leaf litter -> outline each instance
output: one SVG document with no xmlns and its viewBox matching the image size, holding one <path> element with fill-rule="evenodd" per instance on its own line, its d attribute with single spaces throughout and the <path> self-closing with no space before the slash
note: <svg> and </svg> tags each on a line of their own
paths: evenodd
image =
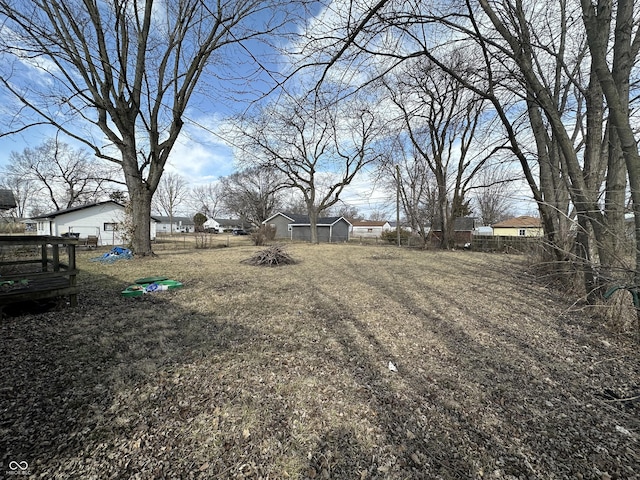
<svg viewBox="0 0 640 480">
<path fill-rule="evenodd" d="M 562 295 L 528 275 L 524 257 L 463 252 L 432 252 L 349 245 L 294 245 L 296 264 L 283 269 L 257 269 L 242 261 L 257 252 L 254 247 L 188 252 L 167 251 L 155 258 L 104 266 L 80 255 L 80 306 L 3 319 L 1 325 L 0 451 L 5 470 L 11 462 L 27 462 L 30 478 L 292 478 L 429 479 L 640 478 L 639 419 L 640 368 L 636 344 L 630 336 L 613 332 L 598 318 L 572 307 Z M 161 295 L 122 299 L 119 293 L 132 279 L 161 273 L 180 280 L 186 287 Z"/>
</svg>

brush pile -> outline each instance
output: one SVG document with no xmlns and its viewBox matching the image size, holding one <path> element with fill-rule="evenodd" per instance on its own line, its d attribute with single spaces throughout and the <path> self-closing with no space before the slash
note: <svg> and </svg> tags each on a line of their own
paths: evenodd
<svg viewBox="0 0 640 480">
<path fill-rule="evenodd" d="M 286 250 L 285 246 L 281 244 L 274 244 L 265 249 L 258 252 L 248 259 L 245 262 L 251 265 L 258 266 L 268 266 L 273 267 L 281 265 L 288 265 L 296 263 Z"/>
</svg>

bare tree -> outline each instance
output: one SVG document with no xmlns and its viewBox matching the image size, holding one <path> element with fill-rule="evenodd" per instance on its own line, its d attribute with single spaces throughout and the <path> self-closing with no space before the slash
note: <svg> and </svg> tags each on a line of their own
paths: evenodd
<svg viewBox="0 0 640 480">
<path fill-rule="evenodd" d="M 632 112 L 630 108 L 630 78 L 640 50 L 640 30 L 638 26 L 640 15 L 634 2 L 629 0 L 620 0 L 615 4 L 610 0 L 598 0 L 594 2 L 581 0 L 584 25 L 592 61 L 592 68 L 606 100 L 611 124 L 609 139 L 624 160 L 629 181 L 635 224 L 635 263 L 633 285 L 640 285 L 640 157 L 637 141 L 631 120 Z M 609 168 L 618 156 L 609 154 Z M 640 331 L 640 310 L 637 310 L 638 318 L 638 327 Z M 612 42 L 613 54 L 609 53 Z M 633 291 L 637 294 L 637 288 Z"/>
<path fill-rule="evenodd" d="M 33 204 L 32 202 L 37 190 L 35 183 L 32 179 L 6 174 L 0 184 L 0 188 L 11 190 L 14 196 L 16 203 L 16 207 L 2 213 L 15 218 L 23 218 L 27 217 L 29 209 Z"/>
<path fill-rule="evenodd" d="M 468 201 L 466 192 L 475 174 L 480 170 L 489 157 L 476 157 L 469 151 L 476 140 L 478 123 L 484 112 L 482 98 L 465 89 L 461 84 L 428 61 L 420 60 L 407 63 L 385 83 L 390 98 L 400 113 L 402 133 L 398 137 L 399 141 L 405 139 L 411 143 L 411 159 L 414 172 L 406 171 L 409 182 L 409 190 L 401 189 L 412 197 L 428 192 L 419 191 L 428 186 L 427 175 L 435 181 L 436 197 L 433 226 L 442 232 L 441 244 L 443 248 L 451 247 L 454 239 L 453 224 L 456 217 L 466 216 Z M 424 219 L 420 213 L 422 198 L 403 198 L 408 216 L 421 224 L 414 226 L 424 229 Z M 463 65 L 453 54 L 451 69 L 459 68 Z"/>
<path fill-rule="evenodd" d="M 359 211 L 357 207 L 340 201 L 340 204 L 336 204 L 327 211 L 323 213 L 329 216 L 340 216 L 351 221 L 352 220 L 363 220 L 364 218 L 362 214 Z"/>
<path fill-rule="evenodd" d="M 326 48 L 308 49 L 318 54 L 309 64 L 324 67 L 318 87 L 330 76 L 329 71 L 340 64 L 366 63 L 361 57 L 377 56 L 380 67 L 365 79 L 382 75 L 415 58 L 424 57 L 470 90 L 488 100 L 501 122 L 510 148 L 521 167 L 542 218 L 546 235 L 558 269 L 566 268 L 571 252 L 567 247 L 570 208 L 586 235 L 577 236 L 586 240 L 581 253 L 585 268 L 585 287 L 588 292 L 599 291 L 611 277 L 615 262 L 624 269 L 624 260 L 616 255 L 615 237 L 619 235 L 625 186 L 620 157 L 625 158 L 629 179 L 638 177 L 638 185 L 631 185 L 631 192 L 640 192 L 640 171 L 635 139 L 629 118 L 627 80 L 640 46 L 637 14 L 627 0 L 614 9 L 610 0 L 582 1 L 582 16 L 574 14 L 576 6 L 561 0 L 542 5 L 516 0 L 494 2 L 490 0 L 467 0 L 462 4 L 433 4 L 418 0 L 399 3 L 382 0 L 367 9 L 352 9 L 343 20 L 349 32 L 342 41 L 326 42 L 330 35 L 318 34 Z M 470 53 L 468 63 L 462 68 L 452 68 L 449 61 L 454 50 Z M 515 112 L 527 112 L 528 128 L 518 130 L 520 121 Z M 607 108 L 618 139 L 613 138 L 611 125 L 603 129 Z M 611 33 L 614 10 L 616 31 Z M 436 30 L 440 41 L 433 41 Z M 609 145 L 621 153 L 610 152 Z"/>
<path fill-rule="evenodd" d="M 173 234 L 173 219 L 178 207 L 184 203 L 188 196 L 189 192 L 189 188 L 185 179 L 178 174 L 172 173 L 165 173 L 162 178 L 154 195 L 153 200 L 154 205 L 157 211 L 163 213 L 169 217 L 170 229 L 170 234 Z"/>
<path fill-rule="evenodd" d="M 214 4 L 197 0 L 169 0 L 165 2 L 120 0 L 105 2 L 94 0 L 0 0 L 0 8 L 5 34 L 0 37 L 0 48 L 5 54 L 0 79 L 6 91 L 12 93 L 19 105 L 18 112 L 4 134 L 16 133 L 34 124 L 52 124 L 72 138 L 89 146 L 98 157 L 113 162 L 121 168 L 127 186 L 132 208 L 132 248 L 137 255 L 151 255 L 150 224 L 151 200 L 158 186 L 171 151 L 184 125 L 186 109 L 211 66 L 223 66 L 225 55 L 245 53 L 240 44 L 266 33 L 272 34 L 288 21 L 287 15 L 291 2 L 248 0 L 221 0 Z M 47 77 L 45 81 L 25 81 L 36 71 Z"/>
<path fill-rule="evenodd" d="M 411 141 L 403 141 L 403 134 L 398 134 L 396 138 L 390 155 L 387 161 L 381 164 L 380 175 L 383 179 L 384 186 L 399 202 L 404 217 L 411 228 L 422 240 L 423 244 L 427 241 L 430 226 L 435 223 L 438 209 L 437 204 L 437 182 L 431 169 L 421 158 Z"/>
<path fill-rule="evenodd" d="M 271 168 L 253 167 L 235 173 L 220 180 L 221 201 L 224 206 L 224 210 L 246 220 L 255 226 L 259 226 L 277 210 L 282 205 L 282 190 L 285 186 L 282 174 L 277 170 Z"/>
<path fill-rule="evenodd" d="M 192 205 L 195 211 L 201 212 L 208 218 L 215 218 L 220 212 L 222 208 L 221 203 L 222 194 L 220 190 L 220 186 L 219 182 L 213 182 L 205 185 L 197 185 L 192 188 Z"/>
<path fill-rule="evenodd" d="M 8 177 L 13 178 L 15 184 L 23 183 L 24 187 L 40 197 L 42 207 L 57 209 L 63 209 L 97 200 L 104 194 L 104 189 L 108 176 L 106 172 L 96 160 L 90 157 L 89 153 L 83 149 L 75 149 L 55 138 L 51 138 L 35 148 L 26 148 L 21 152 L 11 152 L 6 173 Z"/>
<path fill-rule="evenodd" d="M 240 129 L 242 145 L 249 154 L 242 157 L 260 166 L 279 171 L 285 179 L 285 186 L 299 191 L 305 204 L 310 221 L 312 243 L 318 243 L 316 226 L 319 214 L 337 203 L 343 190 L 365 166 L 380 158 L 374 142 L 381 131 L 371 106 L 356 99 L 347 102 L 331 103 L 321 96 L 310 98 L 289 98 L 281 103 L 268 105 L 255 117 L 247 119 Z"/>
<path fill-rule="evenodd" d="M 510 174 L 499 167 L 485 168 L 477 178 L 473 188 L 474 203 L 477 213 L 484 225 L 490 225 L 506 219 L 511 215 L 512 206 L 511 191 L 511 185 L 516 179 Z"/>
</svg>

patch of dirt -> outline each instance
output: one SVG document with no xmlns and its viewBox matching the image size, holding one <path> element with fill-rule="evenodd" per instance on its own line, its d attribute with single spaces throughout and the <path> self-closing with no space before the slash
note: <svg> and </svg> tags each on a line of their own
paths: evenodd
<svg viewBox="0 0 640 480">
<path fill-rule="evenodd" d="M 384 247 L 293 245 L 296 264 L 283 269 L 257 269 L 242 261 L 259 250 L 254 247 L 160 253 L 158 257 L 101 265 L 80 254 L 79 306 L 6 318 L 0 322 L 0 477 L 21 474 L 29 478 L 138 479 L 176 478 L 425 479 L 640 479 L 640 366 L 637 343 L 628 335 L 609 331 L 603 321 L 577 309 L 561 292 L 551 290 L 529 273 L 522 257 L 464 252 L 428 252 Z M 184 288 L 126 299 L 119 293 L 137 278 L 160 275 L 183 282 Z"/>
</svg>

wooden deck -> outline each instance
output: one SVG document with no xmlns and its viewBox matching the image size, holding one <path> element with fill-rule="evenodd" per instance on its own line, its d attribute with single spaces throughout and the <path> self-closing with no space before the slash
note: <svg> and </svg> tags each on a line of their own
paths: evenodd
<svg viewBox="0 0 640 480">
<path fill-rule="evenodd" d="M 69 295 L 70 306 L 77 306 L 77 292 L 76 277 L 77 273 L 75 251 L 79 239 L 48 236 L 40 236 L 23 235 L 19 236 L 0 236 L 0 315 L 4 306 L 12 303 L 39 300 Z M 66 249 L 66 263 L 61 260 L 61 255 Z"/>
</svg>

